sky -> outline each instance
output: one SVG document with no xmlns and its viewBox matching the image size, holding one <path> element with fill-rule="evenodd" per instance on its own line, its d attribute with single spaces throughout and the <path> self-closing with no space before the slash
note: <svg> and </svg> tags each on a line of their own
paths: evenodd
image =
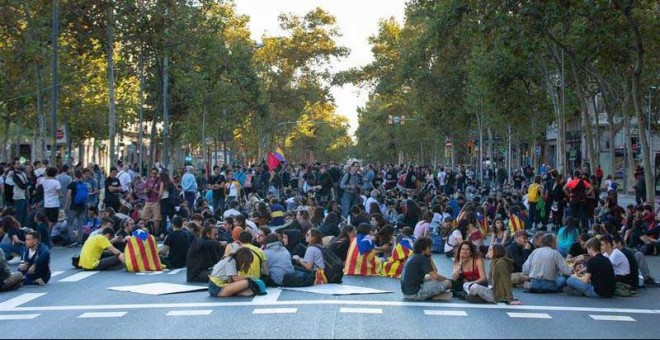
<svg viewBox="0 0 660 340">
<path fill-rule="evenodd" d="M 333 62 L 333 71 L 340 71 L 369 64 L 373 58 L 367 38 L 377 33 L 379 19 L 394 17 L 398 22 L 403 23 L 405 4 L 405 0 L 235 0 L 238 13 L 248 15 L 250 19 L 250 28 L 253 40 L 260 42 L 261 36 L 265 33 L 270 36 L 282 35 L 277 18 L 282 13 L 291 13 L 302 16 L 316 7 L 320 7 L 336 17 L 338 26 L 343 36 L 338 39 L 338 43 L 350 49 L 350 55 L 342 60 Z M 333 87 L 332 92 L 337 108 L 338 113 L 349 118 L 349 133 L 353 134 L 357 128 L 357 108 L 362 106 L 366 103 L 368 93 L 351 85 L 346 85 L 342 87 Z"/>
</svg>

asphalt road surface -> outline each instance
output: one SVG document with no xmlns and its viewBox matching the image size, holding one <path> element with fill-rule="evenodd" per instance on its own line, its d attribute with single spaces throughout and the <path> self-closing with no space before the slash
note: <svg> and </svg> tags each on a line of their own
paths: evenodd
<svg viewBox="0 0 660 340">
<path fill-rule="evenodd" d="M 206 291 L 158 296 L 112 291 L 107 287 L 163 282 L 185 284 L 186 269 L 147 275 L 140 275 L 124 271 L 100 272 L 83 272 L 70 267 L 70 256 L 80 249 L 54 248 L 52 266 L 55 275 L 46 287 L 32 286 L 0 294 L 0 338 L 7 338 L 329 338 L 630 338 L 658 338 L 657 324 L 660 320 L 660 288 L 640 289 L 637 297 L 605 299 L 567 296 L 563 294 L 532 295 L 515 288 L 514 295 L 523 302 L 524 306 L 509 306 L 502 304 L 470 304 L 463 301 L 417 303 L 404 301 L 399 288 L 399 280 L 380 277 L 345 277 L 344 284 L 388 290 L 393 293 L 368 295 L 333 296 L 269 288 L 268 294 L 260 297 L 219 299 L 210 297 Z M 450 260 L 441 255 L 434 255 L 442 274 L 450 275 Z M 660 257 L 650 257 L 649 261 L 656 278 L 660 277 Z"/>
</svg>

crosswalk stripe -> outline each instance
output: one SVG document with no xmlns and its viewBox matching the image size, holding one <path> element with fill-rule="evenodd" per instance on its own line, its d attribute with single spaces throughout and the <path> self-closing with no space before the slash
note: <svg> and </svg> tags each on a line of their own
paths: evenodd
<svg viewBox="0 0 660 340">
<path fill-rule="evenodd" d="M 605 315 L 589 315 L 592 319 L 602 321 L 636 321 L 635 319 L 629 316 L 606 315 Z"/>
<path fill-rule="evenodd" d="M 167 274 L 170 275 L 174 275 L 182 271 L 186 270 L 186 268 L 180 268 L 172 270 Z"/>
<path fill-rule="evenodd" d="M 33 319 L 39 316 L 41 314 L 8 314 L 6 315 L 0 315 L 0 320 L 28 320 Z"/>
<path fill-rule="evenodd" d="M 540 319 L 552 319 L 552 318 L 549 314 L 545 313 L 521 313 L 507 312 L 508 316 L 512 318 L 530 318 L 535 319 L 533 318 Z"/>
<path fill-rule="evenodd" d="M 89 313 L 84 313 L 77 317 L 80 318 L 114 318 L 123 317 L 128 312 L 87 312 Z"/>
<path fill-rule="evenodd" d="M 340 308 L 340 313 L 345 313 L 364 314 L 382 314 L 383 312 L 382 308 Z"/>
<path fill-rule="evenodd" d="M 170 311 L 165 315 L 168 316 L 202 316 L 209 315 L 214 311 L 212 310 L 173 310 L 175 311 Z"/>
<path fill-rule="evenodd" d="M 66 271 L 55 271 L 51 272 L 51 278 L 58 276 L 64 273 Z"/>
<path fill-rule="evenodd" d="M 277 302 L 278 299 L 282 292 L 282 289 L 278 288 L 267 288 L 267 294 L 265 295 L 255 296 L 252 301 L 252 302 L 257 303 L 270 303 Z"/>
<path fill-rule="evenodd" d="M 42 296 L 46 295 L 46 293 L 25 293 L 1 303 L 0 304 L 0 310 L 5 309 L 11 309 L 19 306 Z"/>
<path fill-rule="evenodd" d="M 424 310 L 424 314 L 426 315 L 437 316 L 467 316 L 467 313 L 464 311 L 443 310 Z"/>
<path fill-rule="evenodd" d="M 98 273 L 98 271 L 82 271 L 84 272 L 79 272 L 75 274 L 62 279 L 57 282 L 77 282 L 92 276 Z"/>
<path fill-rule="evenodd" d="M 253 314 L 293 314 L 297 313 L 298 308 L 257 308 L 253 310 Z"/>
</svg>

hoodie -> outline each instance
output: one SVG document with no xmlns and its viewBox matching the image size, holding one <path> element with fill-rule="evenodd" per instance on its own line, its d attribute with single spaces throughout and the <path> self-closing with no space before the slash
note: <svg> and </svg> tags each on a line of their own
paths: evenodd
<svg viewBox="0 0 660 340">
<path fill-rule="evenodd" d="M 301 243 L 302 235 L 301 231 L 294 229 L 289 229 L 284 231 L 284 233 L 288 238 L 288 244 L 286 248 L 292 256 L 297 255 L 302 258 L 304 257 L 306 251 L 306 247 Z"/>
<path fill-rule="evenodd" d="M 283 246 L 281 242 L 277 241 L 272 243 L 267 244 L 264 250 L 271 279 L 278 285 L 282 285 L 283 279 L 285 274 L 294 272 L 294 268 L 291 260 L 291 256 L 288 250 Z"/>
</svg>

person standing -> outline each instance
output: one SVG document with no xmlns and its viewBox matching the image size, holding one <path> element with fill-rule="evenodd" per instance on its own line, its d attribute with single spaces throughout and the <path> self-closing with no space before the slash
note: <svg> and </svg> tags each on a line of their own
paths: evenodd
<svg viewBox="0 0 660 340">
<path fill-rule="evenodd" d="M 111 207 L 115 211 L 119 211 L 120 205 L 120 197 L 122 189 L 119 179 L 117 177 L 118 171 L 116 167 L 111 167 L 110 172 L 110 176 L 106 177 L 104 185 L 105 189 L 104 203 L 106 207 Z"/>
<path fill-rule="evenodd" d="M 184 191 L 185 198 L 188 203 L 188 207 L 192 210 L 194 207 L 195 199 L 198 189 L 197 182 L 195 178 L 194 171 L 194 167 L 190 166 L 186 166 L 186 173 L 182 176 L 181 183 L 182 190 Z"/>
<path fill-rule="evenodd" d="M 60 182 L 60 187 L 64 190 L 66 189 L 73 180 L 69 174 L 68 175 L 69 167 L 67 164 L 65 164 L 61 166 L 60 173 L 54 178 Z M 61 190 L 59 198 L 60 202 L 59 206 L 61 207 L 65 207 L 65 198 L 66 192 L 62 191 Z"/>
<path fill-rule="evenodd" d="M 70 242 L 69 246 L 74 246 L 80 244 L 82 241 L 82 235 L 81 228 L 86 212 L 88 194 L 91 189 L 87 187 L 87 183 L 84 182 L 81 170 L 76 170 L 74 174 L 75 180 L 68 185 L 65 203 L 65 209 L 67 213 L 67 226 Z"/>
<path fill-rule="evenodd" d="M 341 180 L 340 184 L 340 188 L 343 192 L 341 200 L 342 212 L 342 216 L 347 217 L 351 208 L 357 201 L 357 196 L 359 193 L 359 188 L 360 177 L 358 173 L 359 167 L 359 162 L 354 162 L 351 167 L 349 172 L 344 174 Z"/>
<path fill-rule="evenodd" d="M 27 221 L 27 194 L 29 183 L 27 175 L 23 166 L 20 166 L 18 162 L 14 162 L 15 167 L 12 174 L 12 178 L 14 183 L 13 194 L 14 208 L 16 212 L 16 217 L 19 222 L 21 226 L 25 226 Z"/>
</svg>

